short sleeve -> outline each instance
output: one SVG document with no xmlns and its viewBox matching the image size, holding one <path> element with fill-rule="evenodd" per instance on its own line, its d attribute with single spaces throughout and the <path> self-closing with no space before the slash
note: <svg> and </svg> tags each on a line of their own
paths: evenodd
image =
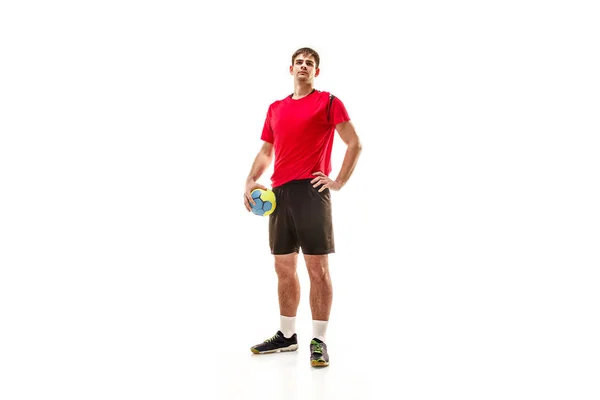
<svg viewBox="0 0 600 400">
<path fill-rule="evenodd" d="M 332 121 L 334 126 L 340 123 L 345 122 L 350 120 L 349 115 L 342 101 L 338 97 L 334 97 L 331 107 L 332 115 Z"/>
<path fill-rule="evenodd" d="M 274 141 L 274 136 L 271 125 L 270 120 L 271 111 L 271 107 L 269 107 L 265 120 L 262 132 L 261 137 L 262 140 L 269 143 L 273 143 Z"/>
</svg>

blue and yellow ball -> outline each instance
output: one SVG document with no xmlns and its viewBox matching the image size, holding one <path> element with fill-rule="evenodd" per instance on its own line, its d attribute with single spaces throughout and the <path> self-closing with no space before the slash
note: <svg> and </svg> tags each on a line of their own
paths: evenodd
<svg viewBox="0 0 600 400">
<path fill-rule="evenodd" d="M 252 198 L 256 204 L 252 208 L 252 212 L 257 215 L 262 216 L 267 216 L 273 213 L 276 207 L 276 200 L 274 192 L 272 190 L 254 189 L 251 193 Z"/>
</svg>

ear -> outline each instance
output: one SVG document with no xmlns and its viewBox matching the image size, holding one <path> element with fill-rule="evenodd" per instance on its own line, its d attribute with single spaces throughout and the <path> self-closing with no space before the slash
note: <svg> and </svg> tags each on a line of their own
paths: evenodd
<svg viewBox="0 0 600 400">
<path fill-rule="evenodd" d="M 318 67 L 315 71 L 315 77 L 317 77 L 319 75 L 320 71 L 320 70 Z"/>
<path fill-rule="evenodd" d="M 293 75 L 293 65 L 289 67 L 290 75 Z"/>
</svg>

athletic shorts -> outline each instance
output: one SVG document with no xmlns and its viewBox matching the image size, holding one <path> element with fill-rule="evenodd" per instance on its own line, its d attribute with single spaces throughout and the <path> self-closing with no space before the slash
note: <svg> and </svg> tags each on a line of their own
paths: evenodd
<svg viewBox="0 0 600 400">
<path fill-rule="evenodd" d="M 310 183 L 311 179 L 303 179 L 289 182 L 272 189 L 276 197 L 276 209 L 269 217 L 269 241 L 272 254 L 281 254 L 298 253 L 301 248 L 303 254 L 312 255 L 322 255 L 335 252 L 332 221 L 331 195 L 329 188 L 320 192 Z"/>
</svg>

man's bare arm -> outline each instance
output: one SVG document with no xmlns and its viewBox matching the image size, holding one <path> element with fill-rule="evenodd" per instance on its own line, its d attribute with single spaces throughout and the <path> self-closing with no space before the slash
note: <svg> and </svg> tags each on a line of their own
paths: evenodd
<svg viewBox="0 0 600 400">
<path fill-rule="evenodd" d="M 321 171 L 317 171 L 312 174 L 316 176 L 311 182 L 315 188 L 320 187 L 318 192 L 321 192 L 327 188 L 334 190 L 340 190 L 347 182 L 350 178 L 358 161 L 359 156 L 362 150 L 362 146 L 359 138 L 351 121 L 346 121 L 336 125 L 336 129 L 341 138 L 347 146 L 347 148 L 340 171 L 336 179 L 333 180 L 327 176 Z"/>
<path fill-rule="evenodd" d="M 258 188 L 265 190 L 267 189 L 265 186 L 261 185 L 257 182 L 272 162 L 274 151 L 272 143 L 264 142 L 261 148 L 255 158 L 250 171 L 246 180 L 244 197 L 245 199 L 244 203 L 247 210 L 251 212 L 251 205 L 254 205 L 255 203 L 251 196 L 251 190 Z"/>
<path fill-rule="evenodd" d="M 255 182 L 259 179 L 269 166 L 271 164 L 273 157 L 273 143 L 264 142 L 255 159 L 252 166 L 249 174 L 247 178 L 247 182 Z"/>
<path fill-rule="evenodd" d="M 343 142 L 348 146 L 344 157 L 340 171 L 335 180 L 337 182 L 342 186 L 344 186 L 350 178 L 358 161 L 362 149 L 362 145 L 354 127 L 351 121 L 346 121 L 337 125 L 336 129 Z"/>
</svg>

